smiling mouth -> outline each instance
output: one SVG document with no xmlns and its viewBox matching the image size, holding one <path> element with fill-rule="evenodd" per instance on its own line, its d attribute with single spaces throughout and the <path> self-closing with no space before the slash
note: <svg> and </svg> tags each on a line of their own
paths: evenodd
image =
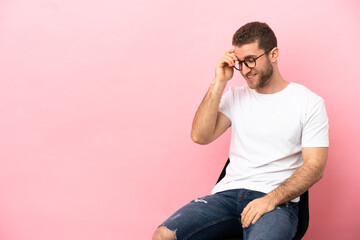
<svg viewBox="0 0 360 240">
<path fill-rule="evenodd" d="M 254 80 L 256 75 L 258 74 L 247 74 L 246 76 L 246 80 L 250 82 Z"/>
</svg>

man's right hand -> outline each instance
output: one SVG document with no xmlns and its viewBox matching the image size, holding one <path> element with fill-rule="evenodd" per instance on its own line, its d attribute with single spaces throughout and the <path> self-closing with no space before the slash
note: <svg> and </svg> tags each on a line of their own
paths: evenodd
<svg viewBox="0 0 360 240">
<path fill-rule="evenodd" d="M 224 81 L 226 82 L 230 80 L 233 76 L 235 63 L 237 60 L 236 56 L 234 54 L 235 50 L 233 49 L 226 51 L 222 59 L 216 64 L 215 79 L 220 81 Z"/>
</svg>

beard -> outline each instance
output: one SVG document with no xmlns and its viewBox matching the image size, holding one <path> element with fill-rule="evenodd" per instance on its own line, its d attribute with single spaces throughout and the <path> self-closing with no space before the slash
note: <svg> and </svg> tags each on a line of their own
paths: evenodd
<svg viewBox="0 0 360 240">
<path fill-rule="evenodd" d="M 257 84 L 256 82 L 254 86 L 253 83 L 250 83 L 248 82 L 249 87 L 252 89 L 261 89 L 265 87 L 270 81 L 271 76 L 272 78 L 273 72 L 273 67 L 269 59 L 268 58 L 265 70 L 257 72 L 258 78 Z M 251 74 L 253 73 L 249 73 L 247 74 Z M 244 77 L 245 78 L 246 78 L 245 74 Z"/>
<path fill-rule="evenodd" d="M 273 74 L 273 67 L 269 60 L 268 63 L 268 67 L 264 70 L 266 71 L 260 72 L 259 81 L 257 88 L 262 88 L 266 86 L 269 82 L 269 81 Z"/>
</svg>

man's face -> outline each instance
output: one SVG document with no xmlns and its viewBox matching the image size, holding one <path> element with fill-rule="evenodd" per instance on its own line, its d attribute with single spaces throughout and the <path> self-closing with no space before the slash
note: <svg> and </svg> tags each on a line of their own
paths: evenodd
<svg viewBox="0 0 360 240">
<path fill-rule="evenodd" d="M 267 54 L 265 54 L 256 60 L 256 66 L 251 69 L 247 67 L 243 62 L 242 64 L 242 68 L 240 71 L 243 76 L 247 82 L 249 87 L 252 89 L 259 90 L 267 85 L 270 81 L 270 79 L 273 74 L 273 67 L 271 63 Z M 246 57 L 256 58 L 266 51 L 259 49 L 257 40 L 256 42 L 242 45 L 241 47 L 235 46 L 235 54 L 240 61 L 243 61 Z"/>
</svg>

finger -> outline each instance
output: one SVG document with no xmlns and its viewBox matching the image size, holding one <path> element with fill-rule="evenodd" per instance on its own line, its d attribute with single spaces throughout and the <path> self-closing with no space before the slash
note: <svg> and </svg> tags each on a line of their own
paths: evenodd
<svg viewBox="0 0 360 240">
<path fill-rule="evenodd" d="M 226 56 L 231 58 L 235 61 L 239 61 L 238 60 L 237 56 L 233 53 L 228 53 L 223 56 Z"/>
<path fill-rule="evenodd" d="M 247 228 L 248 227 L 250 222 L 251 222 L 252 219 L 250 214 L 252 213 L 248 213 L 244 219 L 243 228 Z"/>
<path fill-rule="evenodd" d="M 257 213 L 253 220 L 252 220 L 251 224 L 254 224 L 259 220 L 262 215 L 261 213 Z"/>
<path fill-rule="evenodd" d="M 251 206 L 248 205 L 243 211 L 241 214 L 241 221 L 244 226 L 245 224 L 248 220 L 248 218 L 249 218 L 252 211 L 252 210 Z"/>
<path fill-rule="evenodd" d="M 243 228 L 247 228 L 250 224 L 256 215 L 257 214 L 256 210 L 251 210 L 253 211 L 249 211 L 244 220 L 243 227 Z"/>
<path fill-rule="evenodd" d="M 249 203 L 243 210 L 243 212 L 241 214 L 242 222 L 243 220 L 243 218 L 244 220 L 246 216 L 251 208 L 251 206 Z"/>
<path fill-rule="evenodd" d="M 227 63 L 229 67 L 234 67 L 235 65 L 235 63 L 233 59 L 229 57 L 226 57 L 226 55 L 223 59 L 223 61 Z"/>
<path fill-rule="evenodd" d="M 229 50 L 224 53 L 225 55 L 229 53 L 234 53 L 235 51 L 235 49 L 231 49 Z"/>
<path fill-rule="evenodd" d="M 223 56 L 226 57 L 230 59 L 235 62 L 240 60 L 234 55 L 232 54 L 228 54 Z"/>
<path fill-rule="evenodd" d="M 245 223 L 245 228 L 249 227 L 251 225 L 249 224 L 253 224 L 261 217 L 262 213 L 257 210 L 254 210 L 249 217 Z"/>
<path fill-rule="evenodd" d="M 238 59 L 234 52 L 226 54 L 226 56 L 231 56 L 233 59 L 237 60 Z"/>
</svg>

